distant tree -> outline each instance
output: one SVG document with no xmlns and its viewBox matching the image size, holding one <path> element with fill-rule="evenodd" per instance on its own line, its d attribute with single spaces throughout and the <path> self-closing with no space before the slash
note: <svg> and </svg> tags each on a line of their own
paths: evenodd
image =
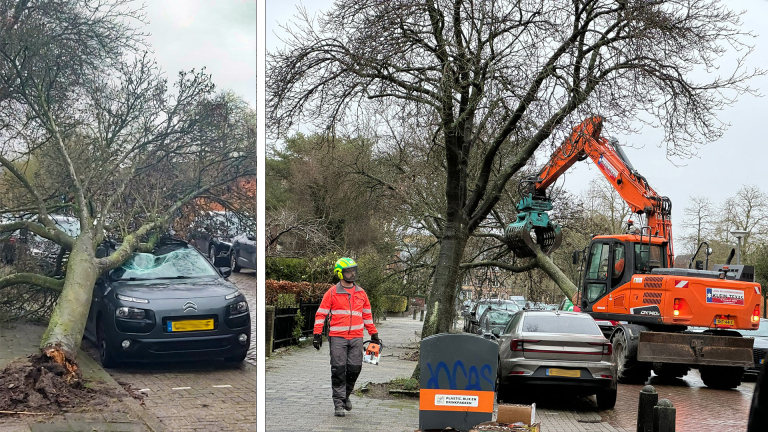
<svg viewBox="0 0 768 432">
<path fill-rule="evenodd" d="M 681 252 L 683 250 L 692 255 L 704 240 L 712 240 L 711 234 L 716 231 L 716 217 L 717 211 L 714 205 L 708 198 L 701 196 L 689 197 L 689 204 L 684 210 L 684 218 L 680 228 L 689 230 L 683 237 Z"/>
</svg>

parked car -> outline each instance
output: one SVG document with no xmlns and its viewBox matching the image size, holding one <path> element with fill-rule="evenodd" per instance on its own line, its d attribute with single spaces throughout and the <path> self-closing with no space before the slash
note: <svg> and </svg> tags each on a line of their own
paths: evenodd
<svg viewBox="0 0 768 432">
<path fill-rule="evenodd" d="M 242 268 L 246 268 L 255 270 L 256 266 L 257 254 L 256 239 L 254 235 L 250 233 L 237 235 L 233 240 L 232 245 L 232 251 L 230 254 L 230 266 L 233 272 L 239 272 Z"/>
<path fill-rule="evenodd" d="M 245 231 L 244 227 L 237 214 L 227 211 L 208 211 L 200 214 L 193 222 L 188 236 L 188 241 L 201 252 L 215 265 L 226 265 L 230 263 L 230 253 L 232 249 L 234 238 Z"/>
<path fill-rule="evenodd" d="M 583 313 L 556 311 L 528 311 L 524 310 L 515 314 L 502 333 L 498 331 L 499 360 L 497 387 L 499 400 L 505 400 L 513 387 L 519 393 L 522 387 L 555 387 L 562 390 L 569 390 L 580 396 L 596 395 L 598 408 L 609 409 L 615 406 L 617 394 L 617 384 L 611 344 L 602 334 L 594 320 L 588 315 Z"/>
<path fill-rule="evenodd" d="M 13 232 L 0 234 L 0 244 L 2 244 L 2 263 L 11 264 L 17 261 L 20 253 L 27 252 L 38 264 L 42 273 L 51 276 L 63 277 L 63 274 L 53 274 L 59 253 L 61 249 L 59 245 L 52 241 L 39 236 L 25 229 L 21 229 Z M 63 215 L 48 215 L 54 224 L 71 237 L 77 237 L 80 232 L 79 219 Z M 0 223 L 7 223 L 18 219 L 9 215 L 0 215 Z M 65 271 L 68 254 L 66 252 L 62 258 L 61 272 Z"/>
<path fill-rule="evenodd" d="M 478 322 L 478 328 L 477 333 L 482 335 L 491 334 L 492 336 L 494 329 L 501 331 L 505 329 L 512 317 L 517 312 L 503 309 L 497 309 L 493 306 L 486 309 L 483 313 Z"/>
<path fill-rule="evenodd" d="M 754 366 L 745 370 L 745 375 L 756 377 L 760 370 L 768 355 L 768 319 L 760 319 L 760 324 L 758 330 L 736 330 L 745 337 L 750 337 L 754 338 L 753 347 Z"/>
<path fill-rule="evenodd" d="M 478 320 L 488 307 L 492 306 L 496 309 L 514 311 L 519 311 L 521 308 L 517 302 L 509 300 L 487 299 L 478 301 L 473 307 L 468 317 L 468 325 L 465 332 L 477 334 L 479 326 Z"/>
<path fill-rule="evenodd" d="M 241 362 L 245 358 L 251 338 L 249 306 L 243 294 L 232 284 L 225 280 L 230 274 L 229 268 L 217 269 L 200 253 L 184 241 L 165 238 L 160 240 L 151 253 L 135 253 L 121 266 L 102 275 L 96 283 L 84 335 L 96 343 L 103 367 L 113 367 L 124 361 L 191 360 L 222 358 L 228 361 Z M 97 252 L 101 256 L 110 255 L 114 246 L 102 245 Z"/>
</svg>

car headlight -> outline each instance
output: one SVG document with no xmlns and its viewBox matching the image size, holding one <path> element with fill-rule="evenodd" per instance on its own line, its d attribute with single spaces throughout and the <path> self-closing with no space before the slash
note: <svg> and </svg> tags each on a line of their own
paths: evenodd
<svg viewBox="0 0 768 432">
<path fill-rule="evenodd" d="M 248 305 L 246 301 L 243 301 L 229 305 L 229 312 L 230 316 L 241 314 L 248 312 Z"/>
<path fill-rule="evenodd" d="M 146 314 L 144 309 L 140 309 L 131 307 L 120 307 L 116 309 L 116 318 L 142 320 L 145 318 Z"/>
<path fill-rule="evenodd" d="M 145 303 L 143 304 L 149 303 L 149 301 L 145 299 L 131 297 L 123 295 L 122 295 L 118 293 L 116 296 L 117 299 L 122 300 L 128 302 L 141 303 Z"/>
<path fill-rule="evenodd" d="M 236 292 L 230 294 L 225 297 L 226 300 L 230 300 L 235 298 L 241 295 L 241 292 L 238 290 L 234 291 Z"/>
</svg>

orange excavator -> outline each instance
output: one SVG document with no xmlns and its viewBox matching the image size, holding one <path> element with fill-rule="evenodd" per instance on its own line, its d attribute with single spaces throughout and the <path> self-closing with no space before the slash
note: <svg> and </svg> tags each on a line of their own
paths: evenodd
<svg viewBox="0 0 768 432">
<path fill-rule="evenodd" d="M 553 208 L 545 190 L 562 174 L 576 162 L 590 158 L 644 224 L 636 226 L 629 220 L 625 234 L 594 236 L 585 254 L 574 254 L 574 265 L 584 256 L 585 265 L 579 288 L 580 308 L 597 319 L 613 323 L 609 336 L 612 341 L 619 382 L 644 382 L 652 370 L 659 376 L 682 377 L 692 368 L 698 368 L 704 383 L 712 388 L 733 388 L 740 385 L 744 368 L 753 366 L 752 339 L 742 337 L 735 329 L 758 329 L 762 289 L 754 280 L 754 269 L 741 265 L 719 265 L 710 270 L 674 269 L 674 254 L 672 241 L 671 202 L 667 197 L 660 196 L 633 167 L 618 143 L 602 136 L 602 117 L 592 117 L 579 124 L 536 176 L 523 182 L 524 195 L 518 206 L 517 220 L 505 228 L 505 240 L 517 257 L 533 256 L 535 246 L 550 254 L 560 243 L 560 227 L 549 219 L 546 212 Z M 704 331 L 692 331 L 690 327 L 706 328 Z"/>
</svg>

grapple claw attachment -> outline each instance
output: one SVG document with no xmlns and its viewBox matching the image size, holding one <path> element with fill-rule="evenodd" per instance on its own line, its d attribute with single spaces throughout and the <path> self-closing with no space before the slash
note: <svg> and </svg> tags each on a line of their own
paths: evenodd
<svg viewBox="0 0 768 432">
<path fill-rule="evenodd" d="M 517 216 L 517 220 L 506 227 L 504 233 L 505 240 L 510 248 L 517 257 L 524 258 L 535 256 L 534 245 L 538 245 L 545 254 L 549 254 L 558 248 L 562 239 L 561 227 L 557 224 L 550 221 L 546 211 L 553 209 L 551 203 L 548 199 L 535 199 L 530 195 L 521 200 L 517 207 L 520 212 Z"/>
</svg>

